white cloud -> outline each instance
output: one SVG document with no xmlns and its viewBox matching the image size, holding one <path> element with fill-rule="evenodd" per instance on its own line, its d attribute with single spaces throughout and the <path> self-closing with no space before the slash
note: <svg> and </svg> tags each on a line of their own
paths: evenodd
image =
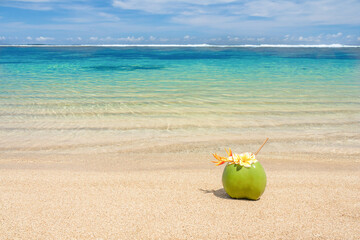
<svg viewBox="0 0 360 240">
<path fill-rule="evenodd" d="M 252 42 L 261 42 L 265 41 L 266 38 L 264 37 L 256 37 L 258 38 L 254 37 L 247 37 L 242 39 L 243 41 Z M 238 41 L 241 39 L 237 37 L 233 40 Z"/>
<path fill-rule="evenodd" d="M 254 0 L 252 1 L 248 1 L 243 4 L 236 4 L 227 8 L 230 13 L 246 16 L 255 17 L 253 20 L 259 22 L 265 22 L 269 21 L 277 25 L 282 25 L 284 26 L 295 25 L 305 26 L 312 25 L 349 24 L 360 23 L 360 15 L 358 14 L 360 7 L 360 2 L 352 0 L 344 0 L 340 1 L 334 0 L 310 0 L 296 1 L 274 0 Z"/>
<path fill-rule="evenodd" d="M 17 1 L 13 0 L 14 1 L 0 1 L 0 6 L 10 7 L 15 8 L 25 9 L 41 11 L 48 11 L 53 9 L 53 7 L 51 5 L 52 3 L 48 1 L 31 1 L 21 0 Z"/>
<path fill-rule="evenodd" d="M 240 40 L 240 38 L 239 37 L 235 37 L 227 36 L 227 39 L 230 41 L 235 41 L 235 42 Z"/>
<path fill-rule="evenodd" d="M 254 0 L 252 1 L 246 2 L 243 6 L 235 8 L 235 13 L 242 15 L 245 15 L 257 17 L 272 17 L 276 16 L 280 13 L 284 13 L 287 11 L 291 11 L 292 14 L 298 14 L 301 9 L 301 8 L 295 11 L 293 10 L 298 8 L 298 4 L 294 3 L 294 2 L 278 0 L 273 1 L 269 0 Z"/>
<path fill-rule="evenodd" d="M 212 38 L 208 41 L 211 42 L 217 42 L 222 41 L 222 38 Z"/>
<path fill-rule="evenodd" d="M 244 38 L 243 40 L 250 41 L 255 41 L 255 38 L 249 37 L 248 38 Z"/>
<path fill-rule="evenodd" d="M 329 34 L 326 36 L 328 39 L 333 38 L 337 38 L 342 36 L 343 34 L 340 32 L 339 32 L 335 34 Z"/>
<path fill-rule="evenodd" d="M 360 36 L 356 38 L 358 39 L 356 40 L 360 41 Z"/>
<path fill-rule="evenodd" d="M 224 42 L 232 41 L 236 44 L 242 41 L 247 41 L 263 43 L 288 41 L 285 43 L 298 42 L 338 42 L 345 41 L 349 43 L 356 40 L 358 36 L 356 29 L 360 24 L 360 0 L 354 0 L 295 0 L 175 0 L 118 0 L 104 1 L 99 5 L 97 1 L 79 0 L 0 0 L 0 8 L 4 6 L 38 10 L 54 10 L 50 13 L 40 17 L 42 23 L 35 22 L 25 14 L 14 20 L 0 21 L 1 35 L 12 36 L 15 30 L 25 36 L 32 33 L 32 40 L 41 41 L 54 40 L 46 37 L 33 37 L 45 34 L 55 37 L 57 41 L 72 35 L 71 41 L 80 42 L 102 41 L 106 43 L 111 41 L 136 42 L 199 42 L 203 41 Z M 123 37 L 118 39 L 116 35 L 112 37 L 105 37 L 119 32 Z M 146 39 L 139 37 L 131 37 L 132 35 L 137 36 L 145 35 Z M 166 37 L 165 32 L 172 36 L 171 40 Z M 198 41 L 191 41 L 195 35 Z M 226 35 L 230 35 L 233 39 L 227 39 Z M 325 32 L 321 36 L 316 32 Z M 83 35 L 82 39 L 75 37 Z M 24 36 L 20 39 L 24 42 Z M 85 35 L 90 32 L 90 36 Z M 265 40 L 262 36 L 266 36 Z"/>
<path fill-rule="evenodd" d="M 59 0 L 58 1 L 54 0 L 56 1 L 52 0 L 10 0 L 11 3 L 11 1 L 14 2 L 24 2 L 39 3 L 54 2 L 59 2 Z"/>
<path fill-rule="evenodd" d="M 323 35 L 321 34 L 317 36 L 309 36 L 305 37 L 301 36 L 297 39 L 300 41 L 309 42 L 320 42 L 323 37 Z"/>
<path fill-rule="evenodd" d="M 6 40 L 6 37 L 2 36 L 0 36 L 0 40 Z"/>
<path fill-rule="evenodd" d="M 285 35 L 283 40 L 286 41 L 288 41 L 290 39 L 290 35 L 288 34 L 286 35 Z"/>
<path fill-rule="evenodd" d="M 101 41 L 111 41 L 115 39 L 109 36 L 107 37 L 98 39 Z"/>
<path fill-rule="evenodd" d="M 29 36 L 25 38 L 28 40 L 32 40 L 32 37 Z"/>
<path fill-rule="evenodd" d="M 53 40 L 55 39 L 51 37 L 47 37 L 39 36 L 41 37 L 37 37 L 36 40 L 37 41 L 46 41 Z"/>
<path fill-rule="evenodd" d="M 51 20 L 58 22 L 60 22 L 65 23 L 63 22 L 72 23 L 90 23 L 95 21 L 97 19 L 90 17 L 70 17 L 66 18 L 54 18 Z"/>
<path fill-rule="evenodd" d="M 6 1 L 0 1 L 0 6 L 11 7 L 15 8 L 26 9 L 42 11 L 47 11 L 60 8 L 61 6 L 66 5 L 71 5 L 73 1 L 71 0 L 10 0 Z"/>
<path fill-rule="evenodd" d="M 116 39 L 119 41 L 134 42 L 144 41 L 142 40 L 144 40 L 144 36 L 143 38 L 142 36 L 137 38 L 133 36 L 130 37 L 129 35 L 128 37 L 120 38 Z"/>
<path fill-rule="evenodd" d="M 103 12 L 99 12 L 101 13 L 98 13 L 98 16 L 102 17 L 102 19 L 110 21 L 115 21 L 115 22 L 120 20 L 120 18 L 115 15 Z"/>
<path fill-rule="evenodd" d="M 246 1 L 224 0 L 200 0 L 196 1 L 190 0 L 113 0 L 113 6 L 125 9 L 137 10 L 155 14 L 173 14 L 171 20 L 176 23 L 193 26 L 206 26 L 213 29 L 234 30 L 237 32 L 242 32 L 247 30 L 268 31 L 272 28 L 277 27 L 289 27 L 329 25 L 350 24 L 360 24 L 360 14 L 358 14 L 360 7 L 360 1 L 350 0 L 311 0 L 297 1 L 275 0 L 256 0 Z"/>
<path fill-rule="evenodd" d="M 135 10 L 139 10 L 151 13 L 166 14 L 173 13 L 177 13 L 180 11 L 192 10 L 196 7 L 208 6 L 218 4 L 223 4 L 236 2 L 236 0 L 200 0 L 196 1 L 190 0 L 113 0 L 113 6 L 118 7 L 124 9 Z"/>
<path fill-rule="evenodd" d="M 227 16 L 207 15 L 198 15 L 193 17 L 185 16 L 177 16 L 172 18 L 172 21 L 176 23 L 186 24 L 188 25 L 204 27 L 205 26 L 209 26 L 213 28 L 220 28 L 224 29 L 225 28 L 229 28 L 230 26 L 234 27 L 239 24 L 237 24 L 237 18 L 233 16 Z"/>
<path fill-rule="evenodd" d="M 80 41 L 83 39 L 80 37 L 75 37 L 77 38 L 70 37 L 68 38 L 66 38 L 66 40 L 71 41 Z"/>
<path fill-rule="evenodd" d="M 105 37 L 100 37 L 102 38 L 96 37 L 90 37 L 89 40 L 93 41 L 110 42 L 114 42 L 118 41 L 125 42 L 140 42 L 145 40 L 144 36 L 138 37 L 131 36 L 125 37 L 116 38 L 109 36 Z M 78 39 L 78 40 L 82 40 L 81 39 L 80 37 L 76 39 Z"/>
</svg>

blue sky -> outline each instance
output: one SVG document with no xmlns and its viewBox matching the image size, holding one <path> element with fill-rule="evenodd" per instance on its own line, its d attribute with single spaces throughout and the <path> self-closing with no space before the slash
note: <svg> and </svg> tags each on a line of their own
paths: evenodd
<svg viewBox="0 0 360 240">
<path fill-rule="evenodd" d="M 197 44 L 201 43 L 216 44 L 351 44 L 360 45 L 360 0 L 296 0 L 292 1 L 276 0 L 160 0 L 105 0 L 101 1 L 89 0 L 0 0 L 0 44 L 24 44 L 31 43 L 54 44 Z"/>
</svg>

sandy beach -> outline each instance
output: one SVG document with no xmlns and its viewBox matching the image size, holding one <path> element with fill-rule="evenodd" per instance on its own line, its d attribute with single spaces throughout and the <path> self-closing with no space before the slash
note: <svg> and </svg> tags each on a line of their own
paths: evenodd
<svg viewBox="0 0 360 240">
<path fill-rule="evenodd" d="M 43 154 L 16 158 L 2 153 L 0 165 L 0 206 L 1 218 L 0 231 L 1 239 L 357 239 L 360 234 L 358 226 L 360 218 L 360 186 L 360 168 L 358 155 L 347 155 L 285 154 L 277 155 L 268 150 L 258 156 L 266 170 L 268 181 L 266 191 L 259 201 L 236 200 L 230 199 L 224 191 L 221 182 L 222 167 L 215 167 L 210 161 L 212 156 L 206 152 L 194 153 L 179 152 L 147 153 L 141 152 L 127 153 L 67 155 L 59 156 L 55 159 Z M 271 149 L 271 141 L 267 147 Z"/>
</svg>

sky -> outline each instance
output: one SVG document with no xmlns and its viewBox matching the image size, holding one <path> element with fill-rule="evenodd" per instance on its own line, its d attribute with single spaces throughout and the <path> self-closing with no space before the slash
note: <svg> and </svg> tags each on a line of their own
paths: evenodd
<svg viewBox="0 0 360 240">
<path fill-rule="evenodd" d="M 360 45 L 360 0 L 294 0 L 290 1 L 280 0 L 0 0 L 0 44 L 205 44 L 337 44 Z"/>
</svg>

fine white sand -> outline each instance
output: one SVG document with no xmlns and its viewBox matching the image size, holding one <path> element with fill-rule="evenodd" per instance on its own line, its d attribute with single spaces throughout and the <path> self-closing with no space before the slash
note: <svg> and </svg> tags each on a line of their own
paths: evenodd
<svg viewBox="0 0 360 240">
<path fill-rule="evenodd" d="M 360 235 L 360 176 L 359 155 L 313 155 L 308 154 L 276 155 L 266 151 L 257 157 L 266 169 L 268 183 L 264 194 L 259 201 L 236 200 L 230 199 L 222 189 L 221 178 L 223 166 L 216 167 L 210 162 L 212 155 L 203 153 L 122 153 L 67 155 L 59 156 L 27 154 L 20 156 L 0 155 L 0 239 L 357 239 Z"/>
</svg>

